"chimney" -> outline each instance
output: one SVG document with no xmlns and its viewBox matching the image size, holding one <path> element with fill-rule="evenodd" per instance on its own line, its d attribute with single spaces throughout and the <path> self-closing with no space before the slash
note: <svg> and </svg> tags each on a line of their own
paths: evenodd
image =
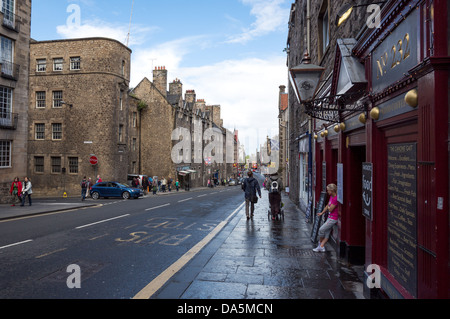
<svg viewBox="0 0 450 319">
<path fill-rule="evenodd" d="M 181 80 L 177 79 L 176 79 L 171 83 L 169 85 L 169 94 L 171 95 L 182 96 L 182 85 Z"/>
<path fill-rule="evenodd" d="M 196 100 L 196 95 L 195 90 L 187 90 L 185 96 L 185 101 L 188 103 L 194 103 Z"/>
<path fill-rule="evenodd" d="M 162 67 L 155 67 L 155 69 L 153 72 L 153 83 L 160 93 L 165 97 L 167 97 L 167 73 L 168 73 L 164 66 L 160 66 Z"/>
</svg>

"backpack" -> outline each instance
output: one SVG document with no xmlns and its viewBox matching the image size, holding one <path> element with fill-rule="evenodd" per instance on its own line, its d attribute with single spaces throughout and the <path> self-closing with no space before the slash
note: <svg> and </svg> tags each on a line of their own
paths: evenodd
<svg viewBox="0 0 450 319">
<path fill-rule="evenodd" d="M 87 188 L 87 183 L 84 179 L 81 184 L 82 189 L 83 188 Z"/>
<path fill-rule="evenodd" d="M 279 186 L 277 181 L 272 181 L 270 188 L 270 192 L 273 193 L 278 193 L 279 191 Z"/>
</svg>

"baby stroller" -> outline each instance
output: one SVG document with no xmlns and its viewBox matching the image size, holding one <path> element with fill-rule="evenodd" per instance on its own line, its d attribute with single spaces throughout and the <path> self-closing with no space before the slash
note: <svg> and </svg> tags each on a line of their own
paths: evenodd
<svg viewBox="0 0 450 319">
<path fill-rule="evenodd" d="M 268 219 L 277 220 L 284 220 L 284 210 L 281 208 L 284 206 L 282 202 L 281 193 L 281 187 L 280 183 L 277 179 L 273 179 L 271 178 L 268 183 L 269 197 L 270 208 L 268 211 Z"/>
</svg>

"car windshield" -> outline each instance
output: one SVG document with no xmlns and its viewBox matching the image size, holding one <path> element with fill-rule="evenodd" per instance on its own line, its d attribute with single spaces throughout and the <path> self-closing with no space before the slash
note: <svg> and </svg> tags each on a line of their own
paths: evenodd
<svg viewBox="0 0 450 319">
<path fill-rule="evenodd" d="M 119 183 L 116 183 L 118 187 L 119 185 L 122 189 L 123 187 L 128 188 L 129 186 Z"/>
</svg>

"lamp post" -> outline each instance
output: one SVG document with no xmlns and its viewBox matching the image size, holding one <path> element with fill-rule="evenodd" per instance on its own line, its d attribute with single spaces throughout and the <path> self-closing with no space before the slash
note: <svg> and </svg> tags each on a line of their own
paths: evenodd
<svg viewBox="0 0 450 319">
<path fill-rule="evenodd" d="M 308 52 L 305 52 L 301 64 L 289 70 L 290 76 L 290 80 L 296 94 L 299 103 L 305 105 L 305 108 L 311 108 L 312 102 L 315 97 L 325 70 L 325 68 L 317 65 L 311 64 L 311 59 Z M 308 204 L 310 201 L 312 206 L 312 167 L 313 163 L 312 154 L 312 142 L 313 136 L 312 119 L 310 115 L 309 119 L 308 134 L 309 140 L 308 163 L 308 177 L 309 183 L 308 188 Z"/>
</svg>

